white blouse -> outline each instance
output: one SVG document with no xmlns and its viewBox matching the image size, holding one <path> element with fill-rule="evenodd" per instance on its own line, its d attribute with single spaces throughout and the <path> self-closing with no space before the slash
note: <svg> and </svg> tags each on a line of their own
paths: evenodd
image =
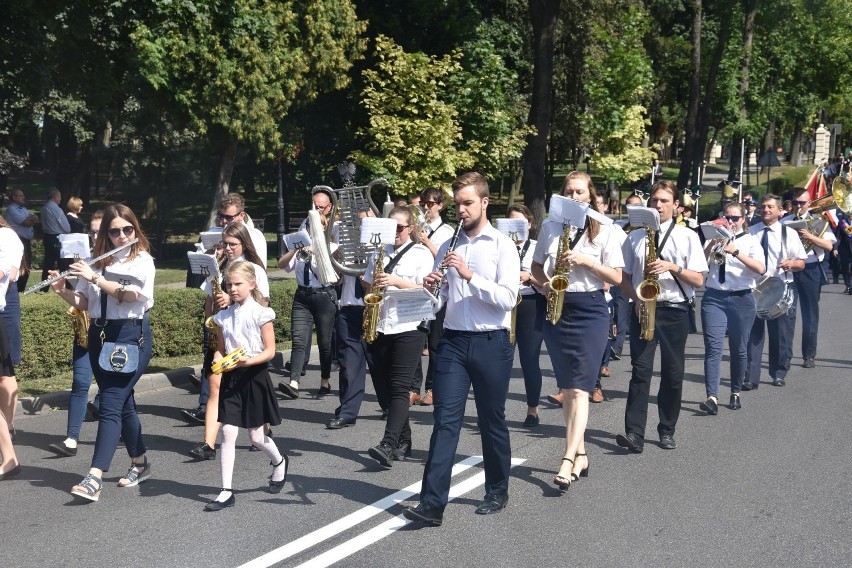
<svg viewBox="0 0 852 568">
<path fill-rule="evenodd" d="M 113 263 L 99 272 L 104 279 L 115 282 L 123 282 L 126 286 L 126 290 L 138 293 L 138 298 L 131 302 L 126 301 L 119 303 L 116 297 L 107 295 L 107 308 L 106 319 L 141 319 L 154 303 L 154 292 L 155 268 L 153 259 L 149 253 L 140 251 L 134 259 L 128 260 L 132 246 L 117 253 L 111 257 Z M 81 293 L 87 299 L 88 305 L 87 309 L 91 319 L 101 318 L 101 304 L 100 295 L 102 291 L 99 287 L 82 278 L 77 281 L 76 291 Z"/>
<path fill-rule="evenodd" d="M 246 357 L 252 357 L 261 353 L 264 349 L 261 332 L 261 327 L 265 324 L 274 320 L 276 316 L 272 308 L 263 307 L 249 296 L 242 305 L 235 303 L 214 315 L 214 322 L 221 328 L 225 343 L 225 350 L 223 354 L 229 353 L 241 347 L 246 350 Z"/>
<path fill-rule="evenodd" d="M 268 276 L 265 269 L 255 263 L 250 263 L 254 267 L 256 283 L 257 287 L 263 298 L 268 299 L 270 298 L 270 293 L 268 280 Z M 204 281 L 200 287 L 208 296 L 212 296 L 212 284 L 209 278 Z M 226 271 L 229 265 L 238 260 L 246 260 L 242 255 L 233 261 L 229 261 L 222 270 L 222 276 L 226 281 Z"/>
<path fill-rule="evenodd" d="M 623 268 L 625 264 L 621 249 L 620 237 L 614 227 L 610 225 L 601 225 L 598 235 L 591 242 L 585 233 L 571 250 L 581 253 L 610 268 Z M 546 275 L 552 276 L 555 264 L 560 239 L 563 233 L 563 226 L 559 223 L 549 220 L 542 225 L 533 260 L 543 266 Z M 605 281 L 595 275 L 590 268 L 583 266 L 573 266 L 570 273 L 568 292 L 585 292 L 603 290 L 605 286 Z M 573 241 L 578 229 L 572 226 L 570 234 Z"/>
<path fill-rule="evenodd" d="M 19 237 L 12 228 L 0 227 L 0 270 L 4 275 L 0 282 L 0 311 L 4 311 L 6 304 L 5 298 L 9 285 L 17 280 L 18 272 L 24 252 L 23 245 Z"/>
<path fill-rule="evenodd" d="M 709 288 L 725 291 L 739 291 L 754 287 L 757 279 L 760 275 L 747 268 L 741 260 L 727 253 L 725 263 L 725 283 L 720 283 L 719 278 L 720 265 L 713 263 L 708 263 L 709 269 L 705 285 Z M 748 233 L 742 233 L 733 242 L 736 249 L 740 251 L 739 257 L 747 257 L 763 263 L 763 250 L 758 240 Z"/>
<path fill-rule="evenodd" d="M 420 244 L 414 244 L 402 257 L 398 263 L 393 267 L 392 274 L 414 284 L 422 285 L 424 278 L 431 272 L 434 259 L 429 249 Z M 414 322 L 398 323 L 397 302 L 394 298 L 385 297 L 380 306 L 379 322 L 377 328 L 379 332 L 387 335 L 416 330 L 420 322 Z M 384 253 L 384 267 L 395 257 L 411 242 L 408 241 L 395 250 L 392 245 L 386 246 Z M 363 277 L 365 283 L 372 284 L 374 267 L 377 259 L 377 253 L 373 253 L 368 268 Z M 389 285 L 388 289 L 395 290 L 399 288 Z"/>
</svg>

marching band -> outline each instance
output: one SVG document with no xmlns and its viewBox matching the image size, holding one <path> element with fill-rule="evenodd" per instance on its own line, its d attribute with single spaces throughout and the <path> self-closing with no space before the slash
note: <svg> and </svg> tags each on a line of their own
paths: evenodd
<svg viewBox="0 0 852 568">
<path fill-rule="evenodd" d="M 584 441 L 591 401 L 604 400 L 599 381 L 611 356 L 618 360 L 626 333 L 629 337 L 631 373 L 622 432 L 614 440 L 633 454 L 644 451 L 654 359 L 659 345 L 661 360 L 657 431 L 661 448 L 673 450 L 681 405 L 686 343 L 696 311 L 696 292 L 702 289 L 700 308 L 705 353 L 704 374 L 707 398 L 699 406 L 708 416 L 718 413 L 725 335 L 730 353 L 730 410 L 742 409 L 741 392 L 759 388 L 763 348 L 767 340 L 771 384 L 783 387 L 790 371 L 797 306 L 802 306 L 802 367 L 815 367 L 820 289 L 827 281 L 821 263 L 850 237 L 843 224 L 849 191 L 842 181 L 832 200 L 812 201 L 807 189 L 794 192 L 794 213 L 783 217 L 782 198 L 766 194 L 758 206 L 728 202 L 707 234 L 720 234 L 703 242 L 698 233 L 711 224 L 678 223 L 678 212 L 685 199 L 672 181 L 654 182 L 646 206 L 640 196 L 629 197 L 630 224 L 622 228 L 601 212 L 592 178 L 581 172 L 568 173 L 536 240 L 529 238 L 534 219 L 526 206 L 512 206 L 506 215 L 526 227 L 525 233 L 503 232 L 489 223 L 490 190 L 484 176 L 470 171 L 452 182 L 457 227 L 443 221 L 444 191 L 434 187 L 422 191 L 421 206 L 395 206 L 386 217 L 396 237 L 370 237 L 358 231 L 379 213 L 368 194 L 371 186 L 315 191 L 304 243 L 287 250 L 277 264 L 297 278 L 291 325 L 293 344 L 288 378 L 277 387 L 289 399 L 297 398 L 310 347 L 311 327 L 316 325 L 321 367 L 319 394 L 331 394 L 332 358 L 340 360 L 340 405 L 326 425 L 331 431 L 357 424 L 368 366 L 386 421 L 368 454 L 386 469 L 409 458 L 413 446 L 408 407 L 421 398 L 415 370 L 427 345 L 429 358 L 426 391 L 434 418 L 419 504 L 403 509 L 407 519 L 440 526 L 469 390 L 473 388 L 484 459 L 486 495 L 474 512 L 484 515 L 500 512 L 508 503 L 511 448 L 505 412 L 516 337 L 528 404 L 524 427 L 536 427 L 543 379 L 538 359 L 545 342 L 560 392 L 550 398 L 562 406 L 566 427 L 565 448 L 552 482 L 563 491 L 589 473 L 589 459 Z M 50 287 L 72 307 L 91 314 L 85 342 L 75 344 L 75 360 L 84 352 L 101 390 L 97 439 L 90 472 L 70 491 L 79 499 L 97 501 L 120 436 L 132 461 L 119 487 L 131 487 L 152 477 L 132 392 L 152 353 L 148 311 L 153 303 L 153 260 L 135 214 L 125 206 L 108 206 L 93 252 L 107 256 L 94 266 L 78 260 L 67 274 L 55 275 Z M 238 427 L 249 428 L 252 443 L 273 460 L 269 491 L 277 494 L 284 486 L 289 463 L 273 441 L 270 426 L 281 422 L 267 369 L 272 329 L 265 256 L 255 245 L 258 236 L 246 225 L 242 201 L 224 201 L 220 213 L 222 245 L 215 261 L 219 272 L 204 283 L 210 327 L 205 344 L 205 378 L 209 392 L 187 416 L 207 426 L 204 438 L 190 453 L 200 460 L 215 459 L 218 428 L 226 424 L 221 452 L 223 490 L 205 509 L 214 512 L 233 505 L 233 443 Z M 4 331 L 0 327 L 0 377 L 14 377 L 15 343 Z M 0 274 L 16 273 L 24 249 L 0 241 Z M 19 465 L 7 437 L 0 435 L 1 479 Z M 50 449 L 60 455 L 75 455 L 80 422 L 75 418 L 66 441 Z M 11 430 L 13 415 L 4 403 L 0 425 Z M 67 275 L 79 278 L 75 289 L 65 287 Z"/>
</svg>

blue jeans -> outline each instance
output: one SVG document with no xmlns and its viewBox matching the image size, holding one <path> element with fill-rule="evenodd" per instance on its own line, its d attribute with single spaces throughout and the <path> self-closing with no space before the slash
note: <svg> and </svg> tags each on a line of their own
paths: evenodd
<svg viewBox="0 0 852 568">
<path fill-rule="evenodd" d="M 91 467 L 107 472 L 109 468 L 120 438 L 124 441 L 128 454 L 132 458 L 145 454 L 146 450 L 142 437 L 141 424 L 138 417 L 134 397 L 134 387 L 144 372 L 152 355 L 151 330 L 146 313 L 141 325 L 118 325 L 107 323 L 106 327 L 99 328 L 93 320 L 89 333 L 89 351 L 90 361 L 100 392 L 99 423 Z M 106 341 L 125 343 L 137 342 L 141 332 L 143 340 L 139 350 L 139 360 L 136 372 L 129 376 L 104 371 L 99 368 L 98 361 L 102 347 L 100 336 L 101 329 L 106 333 Z"/>
<path fill-rule="evenodd" d="M 487 494 L 502 495 L 507 493 L 511 458 L 511 447 L 505 417 L 505 407 L 514 352 L 506 331 L 473 332 L 445 330 L 438 347 L 433 391 L 434 403 L 434 424 L 422 484 L 421 503 L 443 509 L 448 501 L 452 470 L 469 391 L 472 384 L 477 412 L 477 423 L 481 434 L 485 477 L 485 490 Z"/>
<path fill-rule="evenodd" d="M 748 339 L 754 321 L 756 308 L 754 296 L 751 290 L 731 293 L 707 287 L 701 303 L 701 313 L 705 350 L 704 371 L 707 396 L 718 397 L 721 375 L 721 363 L 725 331 L 729 337 L 731 393 L 740 393 L 747 368 L 748 356 Z"/>
<path fill-rule="evenodd" d="M 75 343 L 73 349 L 73 374 L 67 421 L 67 437 L 75 440 L 79 440 L 81 426 L 85 416 L 89 390 L 93 377 L 91 363 L 89 357 L 88 350 L 81 347 Z M 99 403 L 99 394 L 94 401 L 96 407 Z"/>
</svg>

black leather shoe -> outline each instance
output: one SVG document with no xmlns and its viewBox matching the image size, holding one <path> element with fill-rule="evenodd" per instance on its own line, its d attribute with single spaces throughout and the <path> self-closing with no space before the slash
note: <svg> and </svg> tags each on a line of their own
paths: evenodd
<svg viewBox="0 0 852 568">
<path fill-rule="evenodd" d="M 718 415 L 718 405 L 716 401 L 709 397 L 707 399 L 699 404 L 700 409 L 704 411 L 709 415 Z"/>
<path fill-rule="evenodd" d="M 386 420 L 388 416 L 389 412 L 387 409 L 382 409 L 381 420 Z"/>
<path fill-rule="evenodd" d="M 288 382 L 279 382 L 278 387 L 279 391 L 283 393 L 286 396 L 291 399 L 295 399 L 299 398 L 298 382 L 295 387 Z"/>
<path fill-rule="evenodd" d="M 669 434 L 660 434 L 660 447 L 663 449 L 671 450 L 677 447 L 676 443 L 673 437 L 673 435 Z"/>
<path fill-rule="evenodd" d="M 616 436 L 616 443 L 621 447 L 623 447 L 634 453 L 642 453 L 644 449 L 644 440 L 637 434 L 633 433 L 629 433 L 625 435 L 620 434 Z"/>
<path fill-rule="evenodd" d="M 742 391 L 746 391 L 745 392 L 754 390 L 758 390 L 758 384 L 748 383 L 750 382 L 745 382 L 742 386 Z"/>
<path fill-rule="evenodd" d="M 742 408 L 740 398 L 737 394 L 732 394 L 730 398 L 729 404 L 729 408 L 732 410 L 737 410 Z"/>
<path fill-rule="evenodd" d="M 497 495 L 491 494 L 486 494 L 485 498 L 475 511 L 476 514 L 483 515 L 487 515 L 497 513 L 506 507 L 508 500 L 508 494 Z"/>
<path fill-rule="evenodd" d="M 48 450 L 59 456 L 64 457 L 71 457 L 76 456 L 77 452 L 77 447 L 70 447 L 66 446 L 64 441 L 60 443 L 53 443 L 48 446 Z"/>
<path fill-rule="evenodd" d="M 99 413 L 98 408 L 92 401 L 87 402 L 85 421 L 99 421 Z"/>
<path fill-rule="evenodd" d="M 0 474 L 0 481 L 12 478 L 20 474 L 22 470 L 20 463 L 15 466 L 15 467 L 8 471 Z"/>
<path fill-rule="evenodd" d="M 180 412 L 183 419 L 187 422 L 194 425 L 204 425 L 205 421 L 206 406 L 199 406 L 194 409 L 182 409 Z"/>
<path fill-rule="evenodd" d="M 356 422 L 354 419 L 332 418 L 326 425 L 328 429 L 341 429 L 355 424 Z"/>
<path fill-rule="evenodd" d="M 622 354 L 621 356 L 621 352 L 619 352 L 611 348 L 611 359 L 614 360 L 621 360 Z"/>
<path fill-rule="evenodd" d="M 405 507 L 403 510 L 403 516 L 412 521 L 422 522 L 428 525 L 437 526 L 442 526 L 443 510 L 435 507 L 421 503 L 414 507 Z"/>
<path fill-rule="evenodd" d="M 368 452 L 369 456 L 376 460 L 382 466 L 389 468 L 393 466 L 393 448 L 387 442 L 381 442 L 380 444 L 374 447 L 370 448 Z"/>
<path fill-rule="evenodd" d="M 772 385 L 775 386 L 781 387 L 785 386 L 785 380 L 781 378 L 777 378 L 773 380 Z"/>
<path fill-rule="evenodd" d="M 323 386 L 321 385 L 318 391 L 318 395 L 322 396 L 326 395 L 330 395 L 332 392 L 332 390 L 330 386 Z"/>
<path fill-rule="evenodd" d="M 205 443 L 199 443 L 189 451 L 189 455 L 199 460 L 212 460 L 216 458 L 216 450 Z"/>
<path fill-rule="evenodd" d="M 189 376 L 190 383 L 197 387 L 200 387 L 202 383 L 201 377 L 192 372 Z"/>
<path fill-rule="evenodd" d="M 284 474 L 283 478 L 279 481 L 275 481 L 270 478 L 269 485 L 269 492 L 275 494 L 280 493 L 286 482 L 287 474 L 289 463 L 287 456 L 282 456 L 282 460 L 277 464 L 270 463 L 273 467 L 273 477 L 276 469 L 283 464 L 284 468 Z"/>
<path fill-rule="evenodd" d="M 405 461 L 405 459 L 410 457 L 412 452 L 412 446 L 410 442 L 400 442 L 394 449 L 392 453 L 392 459 L 395 461 Z"/>
<path fill-rule="evenodd" d="M 804 359 L 803 367 L 806 368 L 814 368 L 815 366 L 815 360 L 813 357 L 809 357 Z"/>
<path fill-rule="evenodd" d="M 233 507 L 235 504 L 235 498 L 233 492 L 228 499 L 223 502 L 219 502 L 214 500 L 207 503 L 204 508 L 205 511 L 212 512 L 220 511 L 225 508 L 229 507 Z"/>
<path fill-rule="evenodd" d="M 530 428 L 538 426 L 540 423 L 540 419 L 538 415 L 530 415 L 528 414 L 525 419 L 523 423 L 523 427 Z"/>
</svg>

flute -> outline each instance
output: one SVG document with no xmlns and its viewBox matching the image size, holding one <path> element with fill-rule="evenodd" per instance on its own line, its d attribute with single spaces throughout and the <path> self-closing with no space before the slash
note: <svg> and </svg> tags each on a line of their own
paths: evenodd
<svg viewBox="0 0 852 568">
<path fill-rule="evenodd" d="M 23 292 L 23 295 L 28 295 L 64 278 L 66 278 L 72 271 L 69 269 L 58 274 L 52 277 L 42 281 L 32 286 Z M 103 259 L 109 257 L 126 248 L 138 242 L 139 238 L 134 238 L 134 239 L 97 257 L 93 258 L 86 262 L 86 266 L 90 266 Z"/>
</svg>

